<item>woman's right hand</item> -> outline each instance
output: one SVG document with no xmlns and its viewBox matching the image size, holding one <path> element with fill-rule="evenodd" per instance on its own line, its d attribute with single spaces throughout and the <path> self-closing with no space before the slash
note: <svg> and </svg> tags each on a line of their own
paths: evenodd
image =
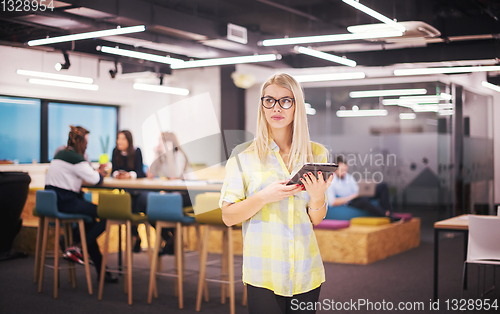
<svg viewBox="0 0 500 314">
<path fill-rule="evenodd" d="M 294 195 L 302 191 L 302 187 L 298 184 L 292 185 L 285 185 L 290 180 L 279 180 L 272 183 L 257 193 L 262 200 L 267 204 L 268 203 L 280 201 L 286 198 Z"/>
</svg>

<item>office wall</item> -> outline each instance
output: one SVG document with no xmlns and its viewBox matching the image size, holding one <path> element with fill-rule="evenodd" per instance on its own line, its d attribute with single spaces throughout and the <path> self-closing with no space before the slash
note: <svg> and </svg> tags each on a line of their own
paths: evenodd
<svg viewBox="0 0 500 314">
<path fill-rule="evenodd" d="M 113 63 L 79 55 L 75 55 L 69 52 L 71 64 L 69 69 L 61 72 L 61 74 L 90 77 L 94 79 L 94 84 L 99 85 L 99 91 L 92 91 L 28 84 L 28 77 L 16 74 L 16 70 L 20 69 L 56 73 L 53 66 L 58 62 L 64 62 L 62 54 L 58 52 L 51 52 L 29 49 L 0 46 L 0 55 L 2 59 L 0 70 L 0 94 L 4 95 L 52 99 L 72 102 L 119 105 L 120 109 L 118 124 L 120 129 L 129 129 L 134 134 L 134 145 L 140 147 L 145 151 L 149 151 L 151 147 L 144 147 L 145 143 L 142 127 L 147 118 L 159 111 L 181 101 L 206 92 L 220 127 L 220 72 L 218 68 L 191 69 L 174 71 L 173 74 L 165 77 L 164 85 L 186 88 L 190 90 L 190 96 L 179 96 L 135 90 L 132 87 L 134 79 L 125 79 L 118 74 L 115 79 L 111 79 L 108 70 L 115 68 Z M 196 126 L 188 123 L 178 123 L 176 117 L 191 117 L 191 121 L 195 121 L 192 116 L 199 115 L 203 117 L 203 113 L 193 112 L 181 106 L 175 106 L 175 110 L 171 110 L 168 118 L 162 124 L 163 130 L 172 131 L 178 134 L 181 143 L 192 139 Z M 191 162 L 204 163 L 204 154 L 189 156 Z M 150 75 L 146 80 L 150 83 L 155 83 L 154 75 Z"/>
</svg>

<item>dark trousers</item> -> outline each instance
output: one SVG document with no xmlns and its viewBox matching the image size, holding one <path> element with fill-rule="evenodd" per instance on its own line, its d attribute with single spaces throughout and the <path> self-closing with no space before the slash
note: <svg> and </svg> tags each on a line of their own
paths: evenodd
<svg viewBox="0 0 500 314">
<path fill-rule="evenodd" d="M 68 213 L 78 213 L 87 215 L 94 218 L 93 222 L 85 222 L 85 229 L 88 252 L 93 262 L 99 276 L 102 262 L 102 256 L 96 239 L 104 232 L 106 225 L 106 220 L 102 219 L 98 223 L 95 219 L 97 216 L 97 206 L 80 198 L 75 198 L 70 202 L 65 202 L 58 205 L 60 211 Z M 73 229 L 73 235 L 74 243 L 78 243 L 81 241 L 78 227 Z"/>
<path fill-rule="evenodd" d="M 149 192 L 147 191 L 129 191 L 131 195 L 132 207 L 132 212 L 135 213 L 139 213 L 141 212 L 146 213 L 147 209 L 147 199 Z M 138 237 L 138 230 L 136 225 L 133 225 L 131 229 L 132 236 Z"/>
<path fill-rule="evenodd" d="M 365 210 L 372 214 L 376 216 L 386 216 L 386 211 L 392 212 L 392 208 L 389 199 L 389 192 L 388 187 L 386 183 L 381 183 L 376 186 L 375 196 L 371 197 L 359 197 L 355 198 L 348 203 L 348 205 L 359 209 Z M 372 204 L 372 200 L 377 200 L 380 206 L 377 206 Z"/>
<path fill-rule="evenodd" d="M 313 304 L 319 300 L 321 286 L 308 292 L 292 296 L 293 297 L 286 297 L 277 295 L 272 291 L 268 289 L 252 286 L 247 284 L 248 312 L 250 314 L 267 314 L 265 313 L 274 314 L 312 314 L 316 313 L 316 310 L 306 310 L 305 304 L 311 304 L 307 302 L 310 302 Z"/>
</svg>

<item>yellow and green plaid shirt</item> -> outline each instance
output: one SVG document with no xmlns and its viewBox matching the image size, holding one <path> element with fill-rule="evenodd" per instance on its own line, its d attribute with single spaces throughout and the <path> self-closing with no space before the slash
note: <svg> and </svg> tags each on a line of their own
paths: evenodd
<svg viewBox="0 0 500 314">
<path fill-rule="evenodd" d="M 251 218 L 243 223 L 243 281 L 253 286 L 270 289 L 276 294 L 282 296 L 290 296 L 307 292 L 319 287 L 325 280 L 325 273 L 313 227 L 307 212 L 307 205 L 309 201 L 309 195 L 305 190 L 295 195 L 281 201 L 267 204 Z M 220 205 L 222 209 L 222 202 L 236 203 L 253 195 L 275 181 L 292 178 L 279 153 L 279 148 L 273 140 L 270 145 L 271 149 L 266 156 L 265 163 L 261 162 L 255 150 L 247 143 L 236 147 L 226 165 L 226 175 L 221 194 Z M 322 146 L 311 142 L 313 154 L 317 162 L 327 162 L 327 152 Z M 302 165 L 296 165 L 292 172 L 293 175 L 300 169 Z"/>
</svg>

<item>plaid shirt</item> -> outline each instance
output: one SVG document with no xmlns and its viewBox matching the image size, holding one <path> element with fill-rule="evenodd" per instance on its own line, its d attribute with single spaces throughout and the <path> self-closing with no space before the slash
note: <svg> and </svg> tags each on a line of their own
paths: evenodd
<svg viewBox="0 0 500 314">
<path fill-rule="evenodd" d="M 282 296 L 290 296 L 307 292 L 319 287 L 325 280 L 325 273 L 313 227 L 307 212 L 307 205 L 310 197 L 305 190 L 295 195 L 281 201 L 267 204 L 251 218 L 243 223 L 243 281 L 253 286 L 267 288 Z M 236 147 L 226 165 L 226 175 L 221 194 L 220 205 L 222 209 L 222 201 L 233 203 L 241 201 L 253 195 L 275 181 L 292 178 L 279 153 L 279 147 L 272 140 L 271 150 L 267 153 L 265 163 L 261 163 L 255 150 L 249 147 L 248 143 Z M 327 162 L 327 152 L 322 146 L 311 142 L 313 154 L 317 162 Z M 292 172 L 294 174 L 300 169 L 302 165 L 296 165 Z"/>
</svg>

